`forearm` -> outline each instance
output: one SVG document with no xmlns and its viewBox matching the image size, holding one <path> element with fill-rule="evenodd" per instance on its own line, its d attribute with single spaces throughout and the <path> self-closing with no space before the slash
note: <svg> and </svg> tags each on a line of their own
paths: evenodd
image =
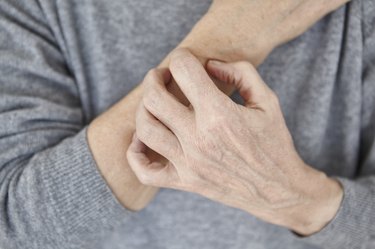
<svg viewBox="0 0 375 249">
<path fill-rule="evenodd" d="M 88 142 L 94 158 L 101 173 L 114 194 L 122 205 L 131 210 L 138 210 L 145 206 L 152 198 L 157 190 L 140 184 L 129 167 L 125 156 L 125 152 L 130 143 L 132 135 L 135 129 L 135 115 L 136 109 L 142 94 L 142 86 L 136 88 L 124 98 L 108 110 L 98 117 L 89 125 L 87 133 Z"/>
<path fill-rule="evenodd" d="M 89 144 L 98 167 L 104 178 L 114 194 L 123 205 L 131 210 L 139 210 L 143 208 L 152 200 L 158 189 L 141 184 L 130 168 L 127 161 L 125 153 L 131 141 L 132 136 L 135 130 L 135 114 L 139 103 L 142 97 L 144 86 L 141 84 L 129 94 L 107 111 L 93 121 L 90 125 L 88 131 L 88 136 Z M 209 58 L 212 58 L 212 52 L 209 50 L 202 51 L 199 44 L 199 40 L 193 40 L 198 44 L 193 44 L 190 39 L 182 42 L 178 47 L 186 47 L 193 51 L 200 52 L 197 55 L 202 63 L 205 64 Z M 169 91 L 180 99 L 182 103 L 187 101 L 175 83 L 169 84 Z M 219 87 L 225 92 L 229 94 L 232 90 L 227 85 L 218 82 Z M 164 61 L 160 63 L 159 67 L 167 67 L 169 62 L 168 56 Z M 222 59 L 230 60 L 230 58 L 223 57 Z"/>
<path fill-rule="evenodd" d="M 331 5 L 316 4 L 313 12 L 310 12 L 309 20 L 297 29 L 289 24 L 300 20 L 302 11 L 312 6 L 311 1 L 304 1 L 309 4 L 301 4 L 305 8 L 296 8 L 291 2 L 289 6 L 285 5 L 286 10 L 279 12 L 271 8 L 275 14 L 266 19 L 259 19 L 253 12 L 244 16 L 245 20 L 239 20 L 245 25 L 241 26 L 234 25 L 237 30 L 233 30 L 234 18 L 238 18 L 238 13 L 231 13 L 222 20 L 219 1 L 214 1 L 214 5 L 210 10 L 195 26 L 187 37 L 178 46 L 187 48 L 197 56 L 204 65 L 208 59 L 217 59 L 225 61 L 246 60 L 256 66 L 260 64 L 274 48 L 286 40 L 291 39 L 298 35 L 302 29 L 306 29 L 326 13 L 346 2 L 348 0 L 340 0 Z M 131 170 L 126 159 L 125 152 L 130 144 L 132 135 L 135 129 L 135 113 L 143 92 L 142 84 L 109 110 L 95 120 L 90 126 L 88 132 L 89 143 L 98 166 L 103 176 L 119 201 L 129 209 L 136 210 L 143 208 L 152 198 L 158 189 L 145 186 L 140 183 Z M 176 96 L 186 105 L 187 101 L 174 82 L 169 85 L 169 91 Z M 217 81 L 220 89 L 229 94 L 233 89 Z M 251 9 L 263 7 L 254 4 L 256 2 L 248 1 L 255 6 L 245 6 Z M 168 67 L 168 57 L 159 66 Z M 293 16 L 284 14 L 289 13 L 289 9 L 295 9 Z M 276 25 L 281 19 L 283 17 L 283 25 Z M 273 37 L 278 32 L 281 37 Z M 267 9 L 258 9 L 263 12 Z M 240 40 L 239 43 L 232 39 Z M 236 35 L 231 34 L 236 31 Z"/>
</svg>

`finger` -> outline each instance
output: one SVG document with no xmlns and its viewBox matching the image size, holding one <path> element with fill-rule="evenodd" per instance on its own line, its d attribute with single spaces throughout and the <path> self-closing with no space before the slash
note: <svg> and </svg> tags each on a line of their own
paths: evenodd
<svg viewBox="0 0 375 249">
<path fill-rule="evenodd" d="M 177 135 L 183 134 L 186 130 L 186 126 L 189 126 L 189 122 L 192 122 L 193 115 L 191 111 L 187 107 L 182 104 L 167 90 L 166 86 L 167 82 L 163 80 L 162 75 L 164 71 L 155 70 L 151 70 L 145 78 L 146 88 L 143 99 L 143 103 L 146 109 L 154 116 Z"/>
<path fill-rule="evenodd" d="M 158 153 L 164 157 L 168 160 L 175 162 L 175 160 L 181 152 L 181 147 L 179 142 L 176 136 L 166 127 L 159 121 L 149 113 L 143 105 L 144 104 L 140 104 L 137 112 L 136 119 L 136 128 L 137 134 L 139 139 L 151 149 Z"/>
<path fill-rule="evenodd" d="M 174 186 L 178 181 L 178 175 L 176 170 L 170 162 L 168 162 L 164 165 L 159 162 L 151 162 L 149 158 L 146 155 L 146 145 L 140 141 L 135 132 L 133 140 L 129 147 L 127 151 L 127 158 L 129 165 L 141 183 L 152 186 L 159 187 L 167 187 Z"/>
<path fill-rule="evenodd" d="M 219 101 L 222 100 L 217 98 L 223 95 L 211 79 L 202 65 L 196 57 L 191 54 L 188 50 L 184 49 L 177 49 L 171 54 L 170 63 L 170 67 L 171 73 L 176 82 L 180 88 L 192 105 L 195 111 L 196 110 L 205 106 L 205 105 L 209 105 L 215 101 Z"/>
<path fill-rule="evenodd" d="M 234 86 L 239 92 L 239 93 L 244 100 L 245 106 L 253 108 L 259 108 L 264 107 L 269 99 L 273 93 L 271 89 L 265 84 L 256 70 L 251 64 L 247 62 L 227 63 L 212 60 L 208 62 L 207 67 L 208 72 L 214 77 L 221 81 L 225 82 Z"/>
</svg>

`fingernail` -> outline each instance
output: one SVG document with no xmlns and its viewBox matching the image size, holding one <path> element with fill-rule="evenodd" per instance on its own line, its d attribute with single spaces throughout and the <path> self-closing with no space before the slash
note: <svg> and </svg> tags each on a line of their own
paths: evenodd
<svg viewBox="0 0 375 249">
<path fill-rule="evenodd" d="M 224 62 L 216 60 L 209 60 L 209 62 L 208 63 L 214 66 L 220 66 L 224 64 Z"/>
</svg>

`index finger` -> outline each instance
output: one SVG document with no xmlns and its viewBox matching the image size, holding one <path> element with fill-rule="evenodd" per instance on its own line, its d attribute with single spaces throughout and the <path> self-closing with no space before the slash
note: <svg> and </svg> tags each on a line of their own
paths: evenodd
<svg viewBox="0 0 375 249">
<path fill-rule="evenodd" d="M 214 82 L 213 82 L 203 66 L 197 58 L 186 49 L 177 49 L 171 54 L 170 63 L 170 71 L 177 84 L 185 95 L 192 105 L 194 109 L 199 108 L 217 99 L 219 94 L 221 94 L 220 90 L 216 86 Z"/>
</svg>

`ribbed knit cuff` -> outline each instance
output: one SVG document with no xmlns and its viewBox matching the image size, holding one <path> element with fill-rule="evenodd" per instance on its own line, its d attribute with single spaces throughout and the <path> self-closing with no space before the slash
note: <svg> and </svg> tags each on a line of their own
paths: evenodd
<svg viewBox="0 0 375 249">
<path fill-rule="evenodd" d="M 131 211 L 126 210 L 117 200 L 109 188 L 98 170 L 88 145 L 86 134 L 87 127 L 75 136 L 64 140 L 52 150 L 48 154 L 46 166 L 41 172 L 50 205 L 47 209 L 56 216 L 55 223 L 55 227 L 62 236 L 79 236 L 85 234 L 95 234 L 100 233 L 112 228 L 125 219 L 127 214 Z"/>
<path fill-rule="evenodd" d="M 344 189 L 344 196 L 340 207 L 334 219 L 325 227 L 319 232 L 307 237 L 296 237 L 300 240 L 317 246 L 322 248 L 339 249 L 347 248 L 348 249 L 357 249 L 368 248 L 369 237 L 374 235 L 374 214 L 375 210 L 374 203 L 374 193 L 372 193 L 369 186 L 342 178 L 338 178 Z"/>
</svg>

